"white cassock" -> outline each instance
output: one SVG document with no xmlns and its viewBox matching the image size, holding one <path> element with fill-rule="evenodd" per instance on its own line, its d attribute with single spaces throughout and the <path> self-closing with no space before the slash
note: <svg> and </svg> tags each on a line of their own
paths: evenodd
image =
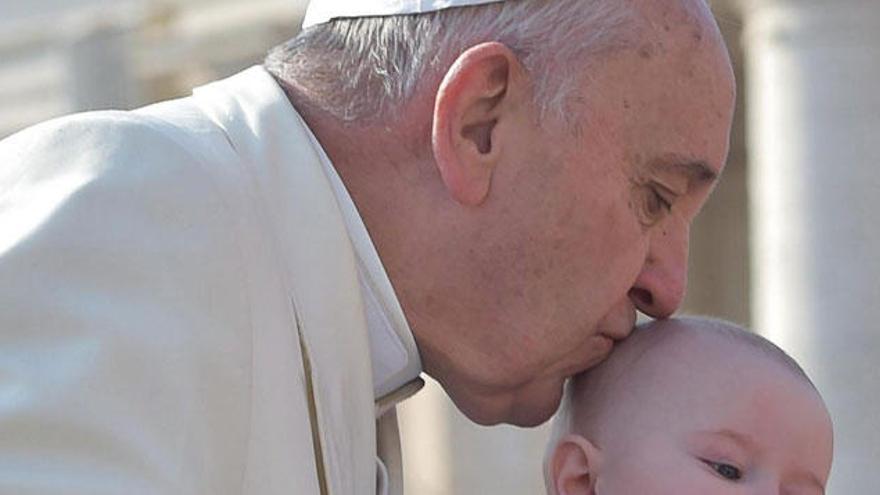
<svg viewBox="0 0 880 495">
<path fill-rule="evenodd" d="M 271 76 L 259 67 L 196 90 L 192 97 L 132 111 L 77 115 L 40 125 L 0 142 L 0 494 L 182 494 L 400 494 L 402 487 L 394 405 L 420 387 L 420 363 L 415 344 L 387 276 L 349 196 L 321 148 Z"/>
</svg>

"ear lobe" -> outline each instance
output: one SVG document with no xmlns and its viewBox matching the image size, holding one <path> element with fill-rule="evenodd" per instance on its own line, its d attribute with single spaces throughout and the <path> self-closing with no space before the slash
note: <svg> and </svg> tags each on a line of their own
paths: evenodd
<svg viewBox="0 0 880 495">
<path fill-rule="evenodd" d="M 455 200 L 465 205 L 476 206 L 483 202 L 488 195 L 494 170 L 498 163 L 502 145 L 498 131 L 499 122 L 508 117 L 511 105 L 506 105 L 514 79 L 514 71 L 520 67 L 515 55 L 503 43 L 491 42 L 474 46 L 463 53 L 450 68 L 440 85 L 435 102 L 432 141 L 435 160 L 447 189 Z"/>
<path fill-rule="evenodd" d="M 591 442 L 579 435 L 570 434 L 563 438 L 557 445 L 553 453 L 550 468 L 551 483 L 555 489 L 556 495 L 595 495 L 595 487 L 600 461 L 600 452 Z"/>
</svg>

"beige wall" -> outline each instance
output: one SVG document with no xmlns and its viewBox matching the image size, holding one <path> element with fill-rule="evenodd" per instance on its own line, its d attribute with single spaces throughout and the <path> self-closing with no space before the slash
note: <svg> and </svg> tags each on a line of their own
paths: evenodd
<svg viewBox="0 0 880 495">
<path fill-rule="evenodd" d="M 747 326 L 751 324 L 749 280 L 750 275 L 749 254 L 749 243 L 746 136 L 745 115 L 746 87 L 742 61 L 744 56 L 741 45 L 742 23 L 738 13 L 729 3 L 714 1 L 714 8 L 719 24 L 725 37 L 734 66 L 738 83 L 737 103 L 728 160 L 722 179 L 703 211 L 696 219 L 691 234 L 691 251 L 689 267 L 689 289 L 682 309 L 682 313 L 707 315 L 722 318 Z"/>
</svg>

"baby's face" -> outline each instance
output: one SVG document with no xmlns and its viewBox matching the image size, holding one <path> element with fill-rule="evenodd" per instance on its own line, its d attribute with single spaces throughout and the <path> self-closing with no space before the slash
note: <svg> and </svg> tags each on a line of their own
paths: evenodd
<svg viewBox="0 0 880 495">
<path fill-rule="evenodd" d="M 660 401 L 679 402 L 653 421 L 648 417 L 621 448 L 608 448 L 604 476 L 597 477 L 596 492 L 602 495 L 689 495 L 759 494 L 823 495 L 831 463 L 832 441 L 830 421 L 819 398 L 809 386 L 781 372 L 768 372 L 766 381 L 757 386 L 742 386 L 737 383 L 738 375 L 729 375 L 726 380 L 700 385 L 714 388 L 698 399 L 690 397 L 659 397 Z M 654 403 L 654 408 L 664 408 L 663 404 Z M 688 389 L 679 389 L 678 394 L 687 393 Z"/>
<path fill-rule="evenodd" d="M 745 357 L 735 360 L 739 365 L 715 365 L 730 356 L 701 356 L 704 366 L 682 363 L 670 373 L 660 373 L 639 384 L 631 400 L 639 402 L 637 407 L 624 407 L 619 416 L 609 421 L 589 446 L 595 450 L 589 454 L 590 485 L 557 479 L 557 495 L 700 495 L 759 494 L 822 495 L 828 478 L 832 459 L 832 425 L 824 405 L 810 385 L 779 365 Z"/>
</svg>

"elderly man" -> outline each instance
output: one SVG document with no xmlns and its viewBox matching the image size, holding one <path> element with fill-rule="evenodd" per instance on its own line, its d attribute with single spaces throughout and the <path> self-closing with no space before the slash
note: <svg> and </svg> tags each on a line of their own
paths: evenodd
<svg viewBox="0 0 880 495">
<path fill-rule="evenodd" d="M 708 196 L 725 160 L 734 91 L 729 61 L 713 18 L 702 0 L 313 1 L 302 34 L 270 54 L 266 65 L 196 90 L 192 97 L 132 111 L 79 115 L 37 126 L 0 144 L 0 493 L 335 494 L 401 492 L 394 405 L 418 389 L 421 370 L 438 379 L 461 410 L 479 424 L 539 425 L 556 410 L 564 379 L 601 361 L 633 326 L 635 309 L 660 318 L 675 312 L 684 292 L 689 225 Z"/>
</svg>

